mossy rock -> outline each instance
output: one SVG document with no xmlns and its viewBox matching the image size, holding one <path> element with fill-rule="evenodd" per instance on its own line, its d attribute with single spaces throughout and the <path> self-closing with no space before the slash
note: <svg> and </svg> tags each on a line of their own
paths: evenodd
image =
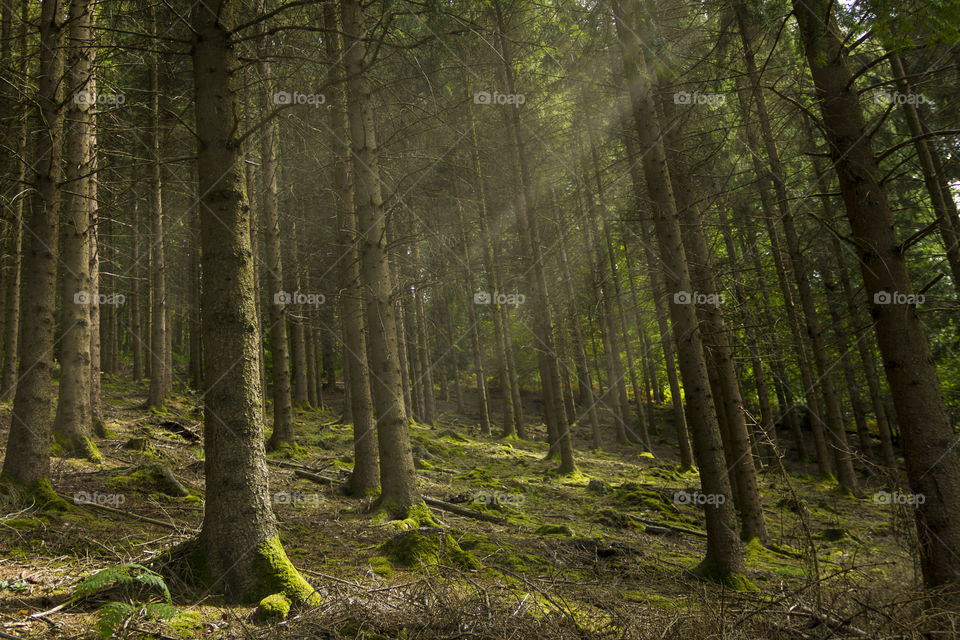
<svg viewBox="0 0 960 640">
<path fill-rule="evenodd" d="M 612 489 L 608 483 L 599 479 L 591 479 L 586 487 L 587 491 L 593 493 L 600 495 L 604 495 L 610 493 Z"/>
<path fill-rule="evenodd" d="M 255 614 L 255 619 L 261 621 L 276 621 L 285 619 L 289 613 L 292 603 L 288 597 L 282 593 L 274 593 L 263 598 L 258 604 Z"/>
<path fill-rule="evenodd" d="M 609 507 L 603 507 L 590 519 L 594 522 L 611 528 L 628 529 L 636 529 L 642 531 L 646 528 L 628 514 L 623 513 Z"/>
<path fill-rule="evenodd" d="M 572 536 L 573 532 L 568 525 L 564 524 L 557 525 L 549 524 L 544 524 L 537 528 L 534 533 L 541 535 Z"/>
</svg>

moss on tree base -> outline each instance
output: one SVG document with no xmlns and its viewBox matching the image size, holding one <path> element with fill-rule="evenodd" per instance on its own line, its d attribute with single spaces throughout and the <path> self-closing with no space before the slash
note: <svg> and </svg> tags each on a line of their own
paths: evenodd
<svg viewBox="0 0 960 640">
<path fill-rule="evenodd" d="M 292 603 L 283 593 L 274 593 L 260 600 L 255 613 L 255 619 L 262 621 L 273 621 L 285 619 L 289 613 Z"/>
<path fill-rule="evenodd" d="M 102 457 L 97 446 L 90 437 L 86 436 L 75 438 L 68 437 L 62 434 L 55 434 L 55 443 L 51 450 L 52 455 L 59 457 L 85 459 L 91 462 L 100 462 Z"/>
<path fill-rule="evenodd" d="M 759 589 L 742 573 L 735 571 L 723 570 L 717 566 L 714 560 L 708 556 L 693 570 L 693 574 L 699 578 L 706 581 L 715 583 L 737 591 L 758 591 Z"/>
<path fill-rule="evenodd" d="M 273 594 L 283 594 L 296 606 L 315 606 L 321 603 L 320 595 L 313 586 L 308 583 L 289 560 L 278 537 L 274 536 L 257 547 L 253 564 L 256 575 L 255 583 L 244 598 L 249 601 L 259 600 Z"/>
<path fill-rule="evenodd" d="M 65 512 L 70 509 L 70 504 L 55 492 L 49 478 L 41 478 L 26 486 L 22 485 L 8 475 L 0 475 L 0 493 L 11 496 L 16 503 L 26 506 L 34 506 L 41 511 Z"/>
</svg>

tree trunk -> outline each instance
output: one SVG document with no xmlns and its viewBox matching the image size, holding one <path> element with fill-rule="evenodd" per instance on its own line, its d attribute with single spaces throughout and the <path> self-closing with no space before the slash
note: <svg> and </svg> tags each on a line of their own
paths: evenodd
<svg viewBox="0 0 960 640">
<path fill-rule="evenodd" d="M 151 168 L 150 185 L 150 212 L 151 238 L 150 285 L 152 300 L 150 312 L 150 382 L 147 407 L 162 408 L 165 403 L 167 371 L 166 347 L 168 330 L 165 255 L 164 215 L 162 199 L 160 126 L 159 56 L 155 51 L 149 54 L 149 64 L 151 112 L 148 141 L 151 155 L 149 159 Z M 157 34 L 156 9 L 150 6 L 150 22 L 152 32 Z"/>
<path fill-rule="evenodd" d="M 392 299 L 392 277 L 386 251 L 385 220 L 381 193 L 373 108 L 369 83 L 365 76 L 364 57 L 367 48 L 363 39 L 366 35 L 360 0 L 340 0 L 341 19 L 344 35 L 345 67 L 352 164 L 359 235 L 359 249 L 362 285 L 366 294 L 366 310 L 369 335 L 368 350 L 369 367 L 376 373 L 371 380 L 372 394 L 376 412 L 382 491 L 378 505 L 395 516 L 405 516 L 413 506 L 422 504 L 415 475 L 411 445 L 402 402 L 403 390 L 398 352 L 396 309 Z"/>
<path fill-rule="evenodd" d="M 30 303 L 20 308 L 20 336 L 17 383 L 3 469 L 3 473 L 22 485 L 36 485 L 47 480 L 49 473 L 53 412 L 55 393 L 53 382 L 53 360 L 57 266 L 58 226 L 60 210 L 61 148 L 63 116 L 61 87 L 63 83 L 64 59 L 63 4 L 58 0 L 44 0 L 41 6 L 40 23 L 39 71 L 36 97 L 38 121 L 46 125 L 37 129 L 32 163 L 35 198 L 27 221 L 21 275 L 22 289 L 31 291 Z"/>
<path fill-rule="evenodd" d="M 338 261 L 341 291 L 339 296 L 343 337 L 343 363 L 345 382 L 345 390 L 353 425 L 354 465 L 349 488 L 352 495 L 361 496 L 379 489 L 378 453 L 368 367 L 366 328 L 359 267 L 357 222 L 353 202 L 353 186 L 350 173 L 350 149 L 345 90 L 342 84 L 334 84 L 331 88 L 330 129 L 329 140 L 331 148 L 336 150 L 332 171 L 337 219 L 337 238 L 340 254 Z M 327 2 L 323 7 L 323 19 L 326 32 L 325 45 L 328 59 L 342 61 L 343 51 L 336 5 Z M 336 63 L 330 73 L 337 79 L 342 78 L 344 70 L 342 64 Z M 327 351 L 323 350 L 324 368 L 328 366 Z"/>
<path fill-rule="evenodd" d="M 900 424 L 908 477 L 913 493 L 926 498 L 915 510 L 923 575 L 928 585 L 960 585 L 960 559 L 955 551 L 960 548 L 960 456 L 956 448 L 956 438 L 944 404 L 938 374 L 916 304 L 877 304 L 893 294 L 911 296 L 913 290 L 883 185 L 879 182 L 880 171 L 872 148 L 843 43 L 827 0 L 795 1 L 794 8 L 824 121 L 825 133 L 856 244 L 867 294 L 872 306 L 876 334 Z"/>
<path fill-rule="evenodd" d="M 555 451 L 560 455 L 560 474 L 571 473 L 575 468 L 569 431 L 567 427 L 555 345 L 553 324 L 549 304 L 549 299 L 542 260 L 542 253 L 536 217 L 532 214 L 530 199 L 532 188 L 526 155 L 520 135 L 518 108 L 504 109 L 508 144 L 511 150 L 511 164 L 517 196 L 516 200 L 518 225 L 526 263 L 534 323 L 534 348 L 537 354 L 548 432 L 555 434 L 555 440 L 551 442 L 551 454 Z M 505 24 L 501 5 L 497 3 L 494 7 L 497 20 L 497 45 L 502 64 L 501 69 L 508 95 L 516 93 L 512 54 L 505 32 Z"/>
<path fill-rule="evenodd" d="M 743 570 L 743 559 L 738 534 L 736 517 L 731 499 L 731 489 L 726 471 L 718 424 L 709 387 L 702 341 L 694 306 L 674 302 L 670 308 L 678 345 L 680 370 L 684 386 L 703 492 L 714 497 L 713 504 L 706 504 L 707 553 L 697 570 L 701 575 L 720 580 L 729 580 L 730 576 Z M 621 45 L 639 140 L 644 174 L 651 200 L 661 258 L 664 262 L 668 291 L 690 291 L 691 282 L 681 237 L 679 217 L 673 195 L 669 171 L 643 53 L 636 32 L 637 22 L 624 14 L 618 2 L 615 11 L 617 32 Z"/>
<path fill-rule="evenodd" d="M 688 432 L 686 415 L 675 362 L 674 339 L 668 321 L 668 313 L 661 284 L 661 277 L 656 267 L 658 262 L 653 250 L 653 239 L 648 218 L 640 205 L 644 197 L 638 160 L 639 155 L 633 133 L 627 129 L 636 127 L 632 123 L 629 108 L 621 108 L 620 117 L 623 122 L 624 130 L 622 135 L 630 168 L 631 182 L 634 197 L 636 214 L 640 229 L 640 243 L 643 247 L 646 261 L 648 278 L 655 307 L 655 311 L 671 394 L 675 431 L 678 442 L 681 467 L 690 470 L 694 465 L 694 456 Z"/>
<path fill-rule="evenodd" d="M 11 206 L 10 232 L 6 248 L 10 256 L 8 267 L 8 275 L 2 295 L 4 296 L 3 323 L 3 359 L 0 365 L 0 400 L 7 400 L 13 397 L 16 385 L 17 357 L 19 345 L 20 293 L 22 259 L 23 253 L 24 195 L 19 195 Z M 20 52 L 18 69 L 21 79 L 18 85 L 26 96 L 27 68 L 27 25 L 29 6 L 28 2 L 22 2 L 20 15 L 21 31 L 18 40 Z M 29 154 L 28 146 L 28 118 L 29 110 L 26 104 L 19 104 L 16 110 L 19 121 L 16 128 L 17 134 L 17 149 L 23 159 Z M 24 184 L 27 172 L 27 163 L 22 159 L 17 159 L 16 181 L 18 185 Z M 4 16 L 11 16 L 12 5 L 5 5 Z"/>
<path fill-rule="evenodd" d="M 203 271 L 205 284 L 202 295 L 204 360 L 206 369 L 204 436 L 206 491 L 206 505 L 199 541 L 203 570 L 232 601 L 254 602 L 272 593 L 282 592 L 295 603 L 315 604 L 319 597 L 288 560 L 277 535 L 276 521 L 271 509 L 263 434 L 262 399 L 256 353 L 260 337 L 255 322 L 253 267 L 241 150 L 236 137 L 237 82 L 232 70 L 239 68 L 225 21 L 232 13 L 229 1 L 200 0 L 192 11 L 192 50 L 195 97 Z"/>
<path fill-rule="evenodd" d="M 284 445 L 294 444 L 292 391 L 291 386 L 290 361 L 287 332 L 288 318 L 287 305 L 293 301 L 290 293 L 284 290 L 282 253 L 278 201 L 276 145 L 278 136 L 275 123 L 269 122 L 260 140 L 261 162 L 260 202 L 257 208 L 259 216 L 263 222 L 263 235 L 265 242 L 265 263 L 270 326 L 269 326 L 272 361 L 273 430 L 267 445 L 267 450 L 275 450 Z M 260 78 L 264 84 L 258 97 L 259 113 L 269 113 L 273 92 L 272 73 L 264 41 L 261 45 L 257 67 Z"/>
</svg>

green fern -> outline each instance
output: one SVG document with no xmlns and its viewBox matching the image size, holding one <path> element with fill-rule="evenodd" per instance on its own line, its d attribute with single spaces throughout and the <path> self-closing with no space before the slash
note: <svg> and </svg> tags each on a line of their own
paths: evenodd
<svg viewBox="0 0 960 640">
<path fill-rule="evenodd" d="M 171 596 L 162 576 L 139 564 L 129 563 L 102 570 L 87 578 L 76 587 L 71 601 L 74 602 L 90 596 L 109 587 L 140 584 L 159 592 L 168 604 L 171 600 Z"/>
<path fill-rule="evenodd" d="M 162 576 L 139 564 L 129 563 L 105 569 L 94 574 L 83 581 L 75 588 L 72 599 L 73 603 L 115 586 L 129 586 L 142 585 L 162 594 L 163 602 L 112 601 L 105 604 L 97 610 L 97 628 L 100 636 L 106 640 L 112 637 L 128 618 L 135 615 L 162 621 L 172 617 L 179 612 L 171 603 L 171 596 Z"/>
<path fill-rule="evenodd" d="M 105 639 L 110 639 L 116 629 L 118 629 L 127 617 L 137 610 L 131 605 L 124 602 L 109 602 L 98 609 L 97 614 L 97 627 L 101 637 Z"/>
</svg>

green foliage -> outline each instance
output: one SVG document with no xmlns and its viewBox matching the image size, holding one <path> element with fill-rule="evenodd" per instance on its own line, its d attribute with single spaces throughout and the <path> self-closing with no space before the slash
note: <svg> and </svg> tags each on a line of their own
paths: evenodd
<svg viewBox="0 0 960 640">
<path fill-rule="evenodd" d="M 127 563 L 99 571 L 83 581 L 75 588 L 72 602 L 76 602 L 108 588 L 116 586 L 125 587 L 134 587 L 141 586 L 160 592 L 167 603 L 171 598 L 169 590 L 161 576 L 141 564 Z"/>
<path fill-rule="evenodd" d="M 105 639 L 110 639 L 128 617 L 136 615 L 149 619 L 164 620 L 171 618 L 177 614 L 179 610 L 172 606 L 170 592 L 162 577 L 145 566 L 133 563 L 127 563 L 99 571 L 78 584 L 71 599 L 72 603 L 114 588 L 121 588 L 127 590 L 127 599 L 107 602 L 97 610 L 97 626 L 100 636 Z M 157 592 L 162 596 L 162 601 L 158 602 L 153 599 L 144 601 L 136 594 L 142 589 Z"/>
</svg>

